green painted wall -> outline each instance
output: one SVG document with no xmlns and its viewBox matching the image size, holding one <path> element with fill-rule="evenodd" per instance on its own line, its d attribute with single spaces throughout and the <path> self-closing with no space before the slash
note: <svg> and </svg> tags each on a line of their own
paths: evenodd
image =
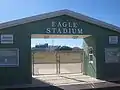
<svg viewBox="0 0 120 90">
<path fill-rule="evenodd" d="M 105 79 L 107 80 L 112 79 L 116 79 L 120 78 L 120 69 L 119 71 L 120 67 L 120 62 L 116 63 L 105 63 L 105 48 L 112 48 L 110 47 L 120 48 L 120 34 L 116 32 L 109 31 L 108 32 L 106 28 L 106 30 L 102 29 L 101 30 L 100 28 L 101 32 L 99 32 L 99 36 L 97 38 L 96 44 L 97 48 L 96 46 L 97 54 L 96 52 L 97 56 L 96 54 L 97 60 L 97 78 Z M 118 44 L 114 45 L 110 45 L 109 42 L 109 36 L 110 36 L 113 35 L 117 35 L 119 37 Z"/>
<path fill-rule="evenodd" d="M 96 41 L 94 37 L 92 36 L 90 36 L 85 38 L 84 39 L 83 47 L 84 51 L 84 73 L 87 75 L 94 77 L 96 77 Z M 92 47 L 94 51 L 93 56 L 93 63 L 90 63 L 89 56 L 89 47 Z"/>
<path fill-rule="evenodd" d="M 23 25 L 19 26 L 18 26 L 5 29 L 1 30 L 0 29 L 0 34 L 1 34 L 5 33 L 4 34 L 8 33 L 10 34 L 14 34 L 14 44 L 9 45 L 11 44 L 6 45 L 8 44 L 0 44 L 0 48 L 19 48 L 20 51 L 18 52 L 20 53 L 19 56 L 20 57 L 19 60 L 19 67 L 0 67 L 0 85 L 7 85 L 20 84 L 31 83 L 32 78 L 30 77 L 32 77 L 31 68 L 31 57 L 30 59 L 31 51 L 31 46 L 30 48 L 31 40 L 28 38 L 30 38 L 25 29 Z"/>
<path fill-rule="evenodd" d="M 105 64 L 104 60 L 105 60 L 104 52 L 104 48 L 107 47 L 119 47 L 120 42 L 119 40 L 119 44 L 115 45 L 109 45 L 108 42 L 108 36 L 111 35 L 116 35 L 120 36 L 119 33 L 115 32 L 112 31 L 105 28 L 100 27 L 83 21 L 78 20 L 74 18 L 67 16 L 64 15 L 59 17 L 51 18 L 39 21 L 23 24 L 16 26 L 3 29 L 0 30 L 0 34 L 5 33 L 6 35 L 6 33 L 10 34 L 10 33 L 14 35 L 14 44 L 12 45 L 4 45 L 0 44 L 0 48 L 19 48 L 20 52 L 20 66 L 18 67 L 0 67 L 0 80 L 3 82 L 0 82 L 0 85 L 4 85 L 17 84 L 31 83 L 32 82 L 31 57 L 31 46 L 30 48 L 31 42 L 31 34 L 46 34 L 45 30 L 47 27 L 51 27 L 51 22 L 54 21 L 58 21 L 65 22 L 63 21 L 79 22 L 79 27 L 83 29 L 83 34 L 86 35 L 93 35 L 91 36 L 95 38 L 94 39 L 89 37 L 84 39 L 87 44 L 89 47 L 89 45 L 95 47 L 95 51 L 96 53 L 95 55 L 96 59 L 94 59 L 94 62 L 92 66 L 94 67 L 94 69 L 89 65 L 87 59 L 85 59 L 86 74 L 88 74 L 94 77 L 98 78 L 105 79 L 109 77 L 111 78 L 114 77 L 119 77 L 120 75 L 120 70 L 119 72 L 120 66 L 120 64 Z M 66 33 L 64 34 L 68 34 L 70 33 Z M 90 42 L 93 41 L 92 43 Z M 94 71 L 95 68 L 95 73 Z"/>
</svg>

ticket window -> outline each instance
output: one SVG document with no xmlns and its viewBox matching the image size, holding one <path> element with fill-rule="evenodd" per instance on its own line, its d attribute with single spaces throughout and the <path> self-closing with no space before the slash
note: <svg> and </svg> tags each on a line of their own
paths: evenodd
<svg viewBox="0 0 120 90">
<path fill-rule="evenodd" d="M 88 52 L 89 56 L 89 63 L 93 63 L 93 47 L 89 47 L 88 51 L 89 50 Z"/>
</svg>

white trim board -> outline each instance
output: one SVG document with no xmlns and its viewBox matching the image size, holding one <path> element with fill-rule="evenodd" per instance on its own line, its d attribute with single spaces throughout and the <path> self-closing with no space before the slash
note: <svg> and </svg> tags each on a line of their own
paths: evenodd
<svg viewBox="0 0 120 90">
<path fill-rule="evenodd" d="M 54 17 L 63 15 L 67 15 L 83 21 L 93 24 L 106 28 L 110 29 L 111 30 L 116 31 L 120 33 L 120 27 L 110 24 L 107 23 L 93 18 L 86 16 L 76 12 L 69 10 L 66 9 L 62 10 L 51 12 L 38 15 L 24 18 L 20 19 L 7 22 L 3 23 L 0 24 L 0 29 L 6 28 L 18 25 L 27 23 L 39 20 L 41 20 Z"/>
</svg>

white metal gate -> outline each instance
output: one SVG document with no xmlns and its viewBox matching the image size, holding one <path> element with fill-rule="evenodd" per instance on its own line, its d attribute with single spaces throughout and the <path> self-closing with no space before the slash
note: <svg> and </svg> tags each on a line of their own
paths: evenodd
<svg viewBox="0 0 120 90">
<path fill-rule="evenodd" d="M 54 74 L 69 73 L 78 73 L 82 72 L 83 62 L 83 51 L 36 51 L 38 52 L 33 52 L 32 55 L 32 69 L 33 75 L 48 74 Z"/>
<path fill-rule="evenodd" d="M 78 73 L 82 72 L 83 67 L 82 69 L 83 66 L 83 51 L 58 51 L 57 54 L 59 55 L 59 59 L 58 64 L 59 62 L 58 66 L 59 64 L 59 73 Z"/>
</svg>

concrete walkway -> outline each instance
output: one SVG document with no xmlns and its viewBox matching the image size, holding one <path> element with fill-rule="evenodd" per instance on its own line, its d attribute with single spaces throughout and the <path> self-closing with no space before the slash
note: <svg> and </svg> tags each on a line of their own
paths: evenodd
<svg viewBox="0 0 120 90">
<path fill-rule="evenodd" d="M 38 80 L 40 80 L 51 85 L 56 86 L 65 90 L 76 90 L 85 89 L 96 88 L 109 87 L 116 86 L 120 86 L 119 84 L 116 84 L 105 81 L 100 80 L 93 78 L 89 76 L 83 75 L 82 73 L 79 73 L 75 74 L 67 74 L 53 75 L 46 75 L 32 76 Z"/>
</svg>

